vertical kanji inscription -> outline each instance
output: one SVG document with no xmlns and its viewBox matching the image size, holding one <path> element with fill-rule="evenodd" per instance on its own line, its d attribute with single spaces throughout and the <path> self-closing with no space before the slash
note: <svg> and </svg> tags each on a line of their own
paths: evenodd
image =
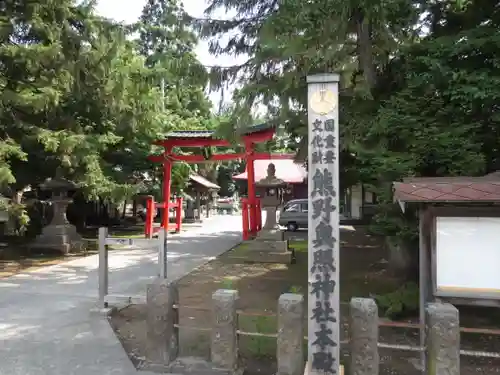
<svg viewBox="0 0 500 375">
<path fill-rule="evenodd" d="M 308 77 L 308 94 L 309 104 L 308 109 L 309 139 L 308 162 L 309 216 L 308 220 L 309 282 L 309 299 L 308 303 L 309 329 L 308 358 L 311 374 L 339 374 L 339 300 L 338 281 L 339 217 L 338 208 L 339 204 L 338 157 L 338 109 L 336 105 L 338 101 L 338 75 L 319 75 Z"/>
</svg>

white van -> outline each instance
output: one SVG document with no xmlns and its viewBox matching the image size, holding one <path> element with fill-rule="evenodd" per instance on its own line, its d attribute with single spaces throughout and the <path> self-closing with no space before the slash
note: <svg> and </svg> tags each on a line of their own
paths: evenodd
<svg viewBox="0 0 500 375">
<path fill-rule="evenodd" d="M 295 200 L 291 200 L 285 204 L 279 218 L 279 225 L 286 227 L 288 231 L 295 231 L 300 228 L 307 228 L 308 224 L 308 199 L 296 199 Z"/>
</svg>

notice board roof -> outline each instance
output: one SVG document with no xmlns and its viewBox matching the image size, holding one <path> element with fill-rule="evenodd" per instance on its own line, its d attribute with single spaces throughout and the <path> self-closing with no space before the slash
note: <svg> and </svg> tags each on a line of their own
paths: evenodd
<svg viewBox="0 0 500 375">
<path fill-rule="evenodd" d="M 401 202 L 444 202 L 500 202 L 500 172 L 494 172 L 488 175 L 477 177 L 423 177 L 409 178 L 405 179 L 401 182 L 393 182 L 394 200 Z"/>
</svg>

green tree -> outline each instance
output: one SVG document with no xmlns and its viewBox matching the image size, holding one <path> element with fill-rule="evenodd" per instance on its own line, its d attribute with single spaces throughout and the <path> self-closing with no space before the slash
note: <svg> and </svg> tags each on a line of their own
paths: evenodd
<svg viewBox="0 0 500 375">
<path fill-rule="evenodd" d="M 393 205 L 391 183 L 408 176 L 477 176 L 497 170 L 499 165 L 499 118 L 495 111 L 500 93 L 498 86 L 500 76 L 497 71 L 500 34 L 498 30 L 499 14 L 494 5 L 483 1 L 470 2 L 466 8 L 454 8 L 441 4 L 433 9 L 427 20 L 430 32 L 422 41 L 401 50 L 387 66 L 381 75 L 381 81 L 373 92 L 377 100 L 369 106 L 357 101 L 358 116 L 351 117 L 350 134 L 352 148 L 356 153 L 355 166 L 360 179 L 378 188 L 381 203 L 377 217 L 377 228 L 382 234 L 413 237 L 417 234 L 414 224 L 401 214 L 399 209 Z"/>
<path fill-rule="evenodd" d="M 165 93 L 165 108 L 180 116 L 187 121 L 186 125 L 193 127 L 204 127 L 203 120 L 210 115 L 211 104 L 204 92 L 208 77 L 206 70 L 197 59 L 194 50 L 198 41 L 197 37 L 189 28 L 185 19 L 185 13 L 180 2 L 176 0 L 149 0 L 144 8 L 139 22 L 135 27 L 139 35 L 137 42 L 139 52 L 145 56 L 147 67 L 156 68 L 157 78 L 153 85 L 160 87 L 163 81 Z"/>
<path fill-rule="evenodd" d="M 207 17 L 220 7 L 238 14 L 233 20 L 204 20 L 195 22 L 205 37 L 213 38 L 211 45 L 211 53 L 245 54 L 249 55 L 248 61 L 240 66 L 212 69 L 212 81 L 217 88 L 222 81 L 235 80 L 243 86 L 236 93 L 237 105 L 248 112 L 257 99 L 268 107 L 269 112 L 277 122 L 286 123 L 292 137 L 305 135 L 306 84 L 304 79 L 308 74 L 327 71 L 342 71 L 344 81 L 350 89 L 350 94 L 357 90 L 365 92 L 375 84 L 378 67 L 388 61 L 389 56 L 400 43 L 415 37 L 416 31 L 411 28 L 419 12 L 409 2 L 397 0 L 368 2 L 328 0 L 309 2 L 290 0 L 282 2 L 263 0 L 247 2 L 213 0 L 206 11 Z M 230 32 L 234 35 L 224 46 L 216 38 Z"/>
<path fill-rule="evenodd" d="M 145 57 L 146 63 L 152 73 L 151 85 L 161 91 L 163 96 L 162 101 L 165 112 L 177 118 L 176 122 L 164 122 L 169 131 L 179 130 L 214 129 L 214 120 L 211 115 L 211 104 L 204 91 L 208 79 L 208 75 L 205 69 L 197 59 L 194 50 L 198 41 L 197 37 L 188 27 L 182 5 L 178 0 L 149 0 L 144 8 L 139 21 L 134 28 L 138 33 L 139 37 L 136 42 L 139 53 Z M 174 188 L 181 190 L 185 186 L 190 169 L 187 165 L 176 163 L 172 172 Z M 194 152 L 202 152 L 194 149 L 187 151 Z"/>
<path fill-rule="evenodd" d="M 236 29 L 241 32 L 224 45 L 213 39 L 212 53 L 249 54 L 249 60 L 241 66 L 213 69 L 212 76 L 214 85 L 233 79 L 239 80 L 242 88 L 236 92 L 236 110 L 249 110 L 257 99 L 267 105 L 272 120 L 287 124 L 287 132 L 292 138 L 305 136 L 306 90 L 305 77 L 311 73 L 337 71 L 341 73 L 341 156 L 342 180 L 359 181 L 380 188 L 380 196 L 392 201 L 390 183 L 405 176 L 434 176 L 480 174 L 498 168 L 498 128 L 495 108 L 497 101 L 496 61 L 498 28 L 498 1 L 477 0 L 471 1 L 446 0 L 432 2 L 395 0 L 369 2 L 328 0 L 313 2 L 259 0 L 248 2 L 213 0 L 207 10 L 207 16 L 220 7 L 235 11 L 236 17 L 231 20 L 194 20 L 202 34 L 211 39 Z M 393 211 L 387 218 L 399 218 Z"/>
<path fill-rule="evenodd" d="M 144 66 L 144 59 L 135 52 L 134 46 L 126 40 L 126 31 L 123 27 L 97 17 L 89 4 L 74 5 L 72 1 L 38 4 L 28 2 L 9 2 L 2 5 L 0 56 L 0 85 L 0 158 L 2 162 L 0 173 L 3 191 L 16 199 L 27 185 L 35 187 L 47 177 L 63 176 L 80 184 L 87 196 L 107 198 L 117 201 L 134 194 L 142 187 L 135 180 L 151 168 L 146 158 L 151 150 L 152 141 L 164 133 L 164 124 L 180 122 L 171 112 L 161 112 L 159 91 L 147 84 L 151 81 L 151 71 Z"/>
</svg>

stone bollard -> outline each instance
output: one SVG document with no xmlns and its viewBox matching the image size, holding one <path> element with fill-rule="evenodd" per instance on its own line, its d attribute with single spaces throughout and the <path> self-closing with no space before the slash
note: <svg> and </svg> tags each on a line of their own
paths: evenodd
<svg viewBox="0 0 500 375">
<path fill-rule="evenodd" d="M 287 293 L 280 296 L 278 304 L 278 324 L 277 347 L 277 375 L 302 375 L 304 371 L 304 296 L 297 294 Z"/>
<path fill-rule="evenodd" d="M 215 367 L 227 370 L 234 371 L 238 369 L 237 326 L 237 314 L 236 307 L 239 296 L 238 291 L 233 290 L 220 289 L 213 293 L 212 299 L 213 307 L 213 321 L 211 335 L 211 359 L 212 363 Z"/>
<path fill-rule="evenodd" d="M 106 238 L 108 235 L 108 228 L 104 227 L 100 227 L 98 231 L 98 249 L 99 253 L 98 272 L 98 277 L 99 299 L 100 308 L 106 308 L 107 304 L 105 303 L 105 299 L 108 294 L 109 290 L 109 272 L 108 253 L 108 249 L 106 243 Z"/>
<path fill-rule="evenodd" d="M 426 360 L 426 367 L 429 374 L 438 375 L 460 375 L 460 337 L 459 314 L 458 310 L 452 304 L 435 303 L 431 303 L 426 306 L 426 345 L 427 351 Z"/>
<path fill-rule="evenodd" d="M 378 324 L 378 308 L 374 299 L 356 298 L 352 298 L 350 304 L 350 320 L 349 324 L 350 332 L 350 340 L 351 358 L 350 373 L 354 375 L 377 375 L 379 372 L 379 364 L 378 341 L 379 337 Z"/>
<path fill-rule="evenodd" d="M 178 290 L 177 285 L 166 280 L 157 279 L 154 283 L 147 285 L 147 363 L 153 367 L 164 368 L 177 358 L 179 349 L 179 333 L 178 328 L 174 326 L 178 324 L 179 320 L 178 309 L 173 307 L 178 304 Z"/>
</svg>

